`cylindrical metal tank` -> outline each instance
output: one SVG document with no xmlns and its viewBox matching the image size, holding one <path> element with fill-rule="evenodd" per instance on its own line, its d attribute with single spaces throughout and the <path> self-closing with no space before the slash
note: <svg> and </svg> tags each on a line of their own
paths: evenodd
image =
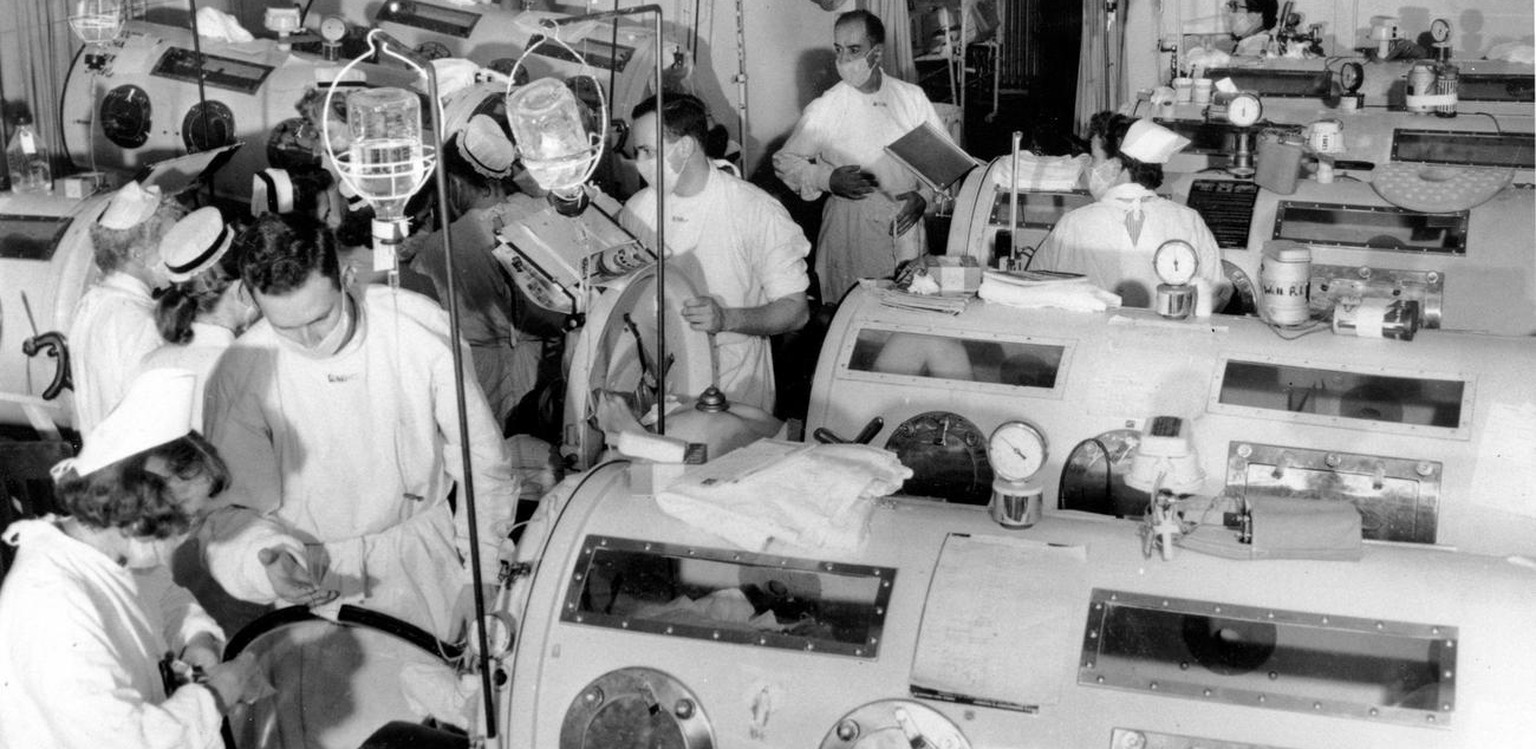
<svg viewBox="0 0 1536 749">
<path fill-rule="evenodd" d="M 1125 477 L 1124 461 L 1145 421 L 1164 414 L 1186 419 L 1207 480 L 1199 494 L 1240 496 L 1252 491 L 1350 499 L 1381 523 L 1381 538 L 1447 545 L 1484 554 L 1536 552 L 1536 512 L 1530 511 L 1536 464 L 1512 455 L 1529 453 L 1520 435 L 1531 417 L 1529 372 L 1536 366 L 1536 350 L 1528 339 L 1421 330 L 1411 342 L 1337 336 L 1324 332 L 1284 341 L 1257 318 L 1218 315 L 1206 320 L 1167 321 L 1148 310 L 1123 309 L 1092 313 L 974 303 L 956 317 L 894 308 L 861 289 L 845 299 L 829 329 L 814 376 L 806 427 L 852 436 L 877 416 L 885 421 L 873 444 L 925 445 L 917 436 L 933 412 L 948 413 L 948 468 L 985 469 L 984 439 L 1004 420 L 1025 419 L 1042 429 L 1053 449 L 1041 473 L 1047 507 L 1075 505 Z M 922 356 L 908 355 L 905 367 L 893 367 L 878 355 L 892 340 L 945 359 L 943 370 L 922 367 Z M 1111 470 L 1106 472 L 1102 452 L 1111 453 Z"/>
<path fill-rule="evenodd" d="M 1075 513 L 1050 513 L 1030 530 L 1002 530 L 983 509 L 907 497 L 876 500 L 863 542 L 853 551 L 800 548 L 776 540 L 759 549 L 736 548 L 712 532 L 664 513 L 652 497 L 635 494 L 627 463 L 602 465 L 547 498 L 548 543 L 531 530 L 521 554 L 533 570 L 501 714 L 506 745 L 543 749 L 617 746 L 618 737 L 646 737 L 670 747 L 1003 747 L 1240 746 L 1377 746 L 1454 747 L 1499 744 L 1536 731 L 1536 720 L 1520 707 L 1536 651 L 1518 646 L 1534 608 L 1525 594 L 1536 577 L 1528 562 L 1398 545 L 1370 545 L 1360 561 L 1234 561 L 1182 550 L 1170 561 L 1145 558 L 1135 522 Z"/>
</svg>

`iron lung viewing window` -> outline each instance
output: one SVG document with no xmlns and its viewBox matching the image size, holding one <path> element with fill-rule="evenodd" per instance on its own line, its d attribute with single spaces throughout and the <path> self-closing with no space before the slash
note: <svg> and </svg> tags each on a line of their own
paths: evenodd
<svg viewBox="0 0 1536 749">
<path fill-rule="evenodd" d="M 1466 383 L 1454 380 L 1381 375 L 1278 364 L 1231 360 L 1226 363 L 1218 399 L 1218 403 L 1294 413 L 1320 415 L 1389 423 L 1454 429 L 1461 426 Z"/>
<path fill-rule="evenodd" d="M 66 217 L 15 215 L 0 214 L 0 258 L 47 261 L 51 259 L 63 234 L 70 224 L 70 219 Z"/>
<path fill-rule="evenodd" d="M 1315 245 L 1454 255 L 1466 255 L 1466 240 L 1470 213 L 1466 211 L 1443 214 L 1430 214 L 1389 207 L 1337 205 L 1280 201 L 1272 234 L 1274 239 L 1286 239 Z"/>
<path fill-rule="evenodd" d="M 1391 722 L 1432 728 L 1449 726 L 1455 706 L 1456 627 L 1270 609 L 1095 589 L 1090 603 L 1078 678 L 1080 684 L 1258 707 Z"/>
<path fill-rule="evenodd" d="M 588 625 L 721 642 L 868 658 L 877 657 L 881 632 L 895 574 L 895 569 L 589 535 L 583 546 L 584 562 L 578 566 L 568 587 L 561 620 Z"/>
<path fill-rule="evenodd" d="M 867 329 L 860 331 L 847 366 L 853 371 L 900 375 L 1022 387 L 1055 388 L 1065 350 L 1064 346 L 886 330 Z"/>
</svg>

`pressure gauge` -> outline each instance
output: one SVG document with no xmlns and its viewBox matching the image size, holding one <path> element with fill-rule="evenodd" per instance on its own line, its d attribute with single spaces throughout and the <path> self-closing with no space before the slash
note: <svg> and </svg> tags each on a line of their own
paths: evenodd
<svg viewBox="0 0 1536 749">
<path fill-rule="evenodd" d="M 1160 280 L 1169 285 L 1186 285 L 1194 278 L 1199 268 L 1198 256 L 1193 246 L 1187 241 L 1175 239 L 1164 242 L 1154 253 L 1154 268 Z"/>
<path fill-rule="evenodd" d="M 1363 84 L 1364 74 L 1363 66 L 1358 62 L 1346 62 L 1341 67 L 1339 73 L 1341 86 L 1347 94 L 1355 94 Z"/>
<path fill-rule="evenodd" d="M 1043 467 L 1047 454 L 1045 437 L 1036 427 L 1024 421 L 1015 420 L 1006 422 L 996 428 L 989 438 L 988 457 L 996 476 L 1007 481 L 1020 482 L 1032 477 Z"/>
<path fill-rule="evenodd" d="M 320 35 L 325 41 L 333 43 L 339 42 L 346 36 L 347 30 L 347 24 L 340 16 L 326 16 L 320 23 L 319 31 Z"/>
<path fill-rule="evenodd" d="M 1444 19 L 1435 19 L 1432 23 L 1430 29 L 1430 34 L 1434 42 L 1439 43 L 1445 43 L 1449 39 L 1451 32 L 1451 28 L 1449 22 Z"/>
<path fill-rule="evenodd" d="M 1228 103 L 1227 117 L 1231 124 L 1240 127 L 1248 127 L 1254 125 L 1261 119 L 1263 112 L 1262 102 L 1258 96 L 1250 92 L 1239 92 Z"/>
</svg>

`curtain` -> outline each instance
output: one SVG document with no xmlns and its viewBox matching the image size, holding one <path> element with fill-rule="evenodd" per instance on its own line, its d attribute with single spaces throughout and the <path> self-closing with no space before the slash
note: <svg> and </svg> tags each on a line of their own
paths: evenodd
<svg viewBox="0 0 1536 749">
<path fill-rule="evenodd" d="M 64 82 L 71 65 L 77 43 L 68 25 L 69 3 L 58 0 L 13 0 L 11 7 L 17 14 L 17 43 L 14 49 L 1 50 L 6 68 L 21 71 L 22 90 L 5 92 L 13 99 L 23 99 L 31 112 L 35 131 L 50 150 L 54 176 L 59 177 L 69 160 L 64 151 L 60 105 Z"/>
<path fill-rule="evenodd" d="M 857 7 L 866 9 L 881 19 L 885 27 L 886 37 L 884 46 L 883 71 L 909 82 L 916 83 L 918 79 L 914 58 L 912 32 L 907 0 L 859 0 Z"/>
<path fill-rule="evenodd" d="M 1122 6 L 1130 0 L 1084 0 L 1082 37 L 1074 115 L 1074 128 L 1080 134 L 1085 134 L 1089 118 L 1095 113 L 1118 108 L 1120 101 L 1121 62 L 1124 34 L 1121 21 L 1124 15 Z M 1119 13 L 1110 10 L 1118 2 L 1121 7 Z"/>
</svg>

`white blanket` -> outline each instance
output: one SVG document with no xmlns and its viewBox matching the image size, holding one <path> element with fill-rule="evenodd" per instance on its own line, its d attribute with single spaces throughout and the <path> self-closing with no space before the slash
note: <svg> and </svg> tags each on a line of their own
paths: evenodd
<svg viewBox="0 0 1536 749">
<path fill-rule="evenodd" d="M 760 440 L 701 467 L 659 492 L 655 500 L 665 513 L 749 550 L 763 550 L 773 539 L 805 548 L 855 550 L 865 537 L 873 499 L 896 492 L 912 473 L 888 450 L 857 444 L 822 445 Z"/>
</svg>

